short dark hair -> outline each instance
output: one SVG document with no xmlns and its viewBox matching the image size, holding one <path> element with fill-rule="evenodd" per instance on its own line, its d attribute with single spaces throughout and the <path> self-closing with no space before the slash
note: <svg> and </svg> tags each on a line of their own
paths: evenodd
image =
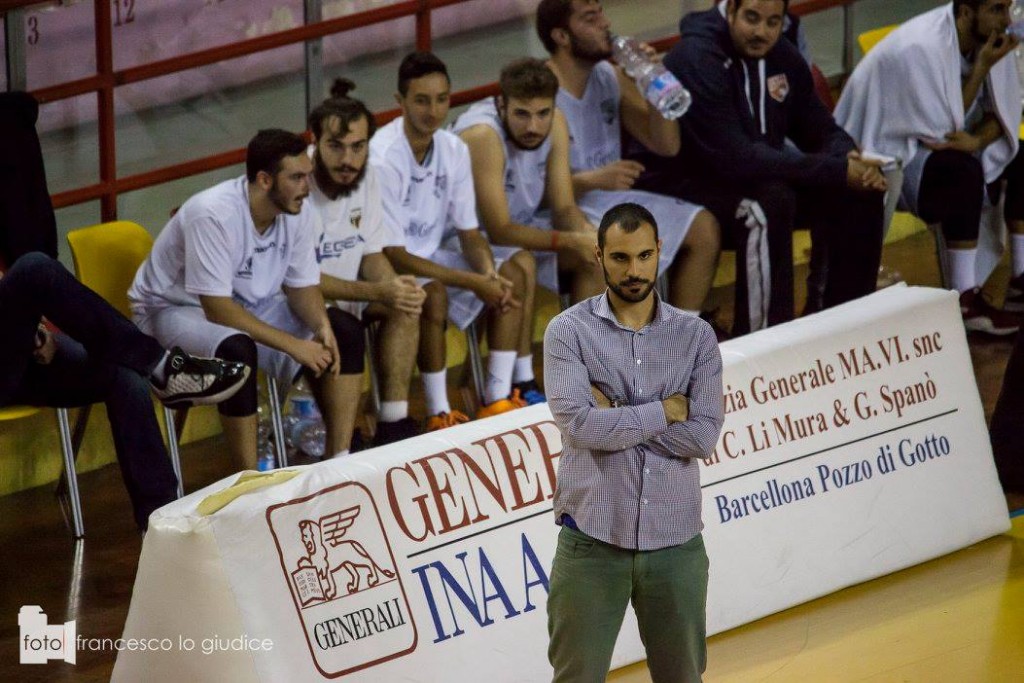
<svg viewBox="0 0 1024 683">
<path fill-rule="evenodd" d="M 738 10 L 742 6 L 743 0 L 729 0 L 729 2 L 733 7 L 734 10 Z M 784 12 L 788 11 L 789 0 L 782 0 L 784 7 L 783 6 Z"/>
<path fill-rule="evenodd" d="M 409 81 L 435 73 L 441 73 L 450 84 L 450 78 L 445 64 L 437 56 L 430 52 L 414 52 L 407 55 L 400 64 L 398 78 L 398 91 L 403 97 L 407 94 Z"/>
<path fill-rule="evenodd" d="M 532 58 L 523 58 L 515 61 L 507 65 L 502 69 L 499 80 L 499 84 L 502 96 L 506 99 L 513 98 L 521 99 L 546 98 L 556 98 L 559 86 L 557 78 L 543 60 Z"/>
<path fill-rule="evenodd" d="M 337 118 L 340 124 L 342 137 L 349 133 L 352 124 L 362 118 L 367 119 L 368 137 L 372 137 L 376 130 L 376 121 L 373 115 L 362 101 L 348 96 L 349 92 L 355 88 L 355 84 L 351 80 L 344 78 L 337 78 L 331 89 L 331 97 L 319 105 L 308 115 L 308 126 L 318 140 L 321 137 L 325 123 L 332 118 Z"/>
<path fill-rule="evenodd" d="M 965 6 L 977 11 L 984 4 L 986 0 L 953 0 L 953 9 L 954 17 L 958 16 L 961 8 Z"/>
<path fill-rule="evenodd" d="M 307 143 L 302 136 L 280 129 L 265 129 L 260 131 L 248 142 L 246 157 L 246 172 L 249 182 L 255 181 L 258 173 L 262 171 L 274 176 L 280 169 L 283 158 L 292 156 L 296 156 L 305 152 L 307 148 Z"/>
<path fill-rule="evenodd" d="M 639 229 L 642 225 L 647 224 L 651 226 L 654 232 L 655 242 L 660 238 L 656 220 L 649 210 L 639 204 L 628 202 L 616 205 L 609 209 L 603 216 L 599 226 L 597 236 L 599 249 L 604 250 L 606 232 L 613 226 L 618 225 L 625 233 L 631 233 Z"/>
<path fill-rule="evenodd" d="M 569 20 L 572 15 L 572 0 L 541 0 L 536 11 L 536 28 L 538 36 L 548 53 L 553 54 L 557 50 L 557 45 L 551 36 L 551 32 L 556 29 L 568 29 Z"/>
</svg>

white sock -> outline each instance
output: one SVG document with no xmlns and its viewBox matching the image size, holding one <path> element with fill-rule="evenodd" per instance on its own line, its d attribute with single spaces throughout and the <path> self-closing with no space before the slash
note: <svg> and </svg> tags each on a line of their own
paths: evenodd
<svg viewBox="0 0 1024 683">
<path fill-rule="evenodd" d="M 446 381 L 446 369 L 440 371 L 431 373 L 421 373 L 425 393 L 426 411 L 428 416 L 452 412 L 448 401 Z"/>
<path fill-rule="evenodd" d="M 484 401 L 488 404 L 507 397 L 511 392 L 512 377 L 516 359 L 516 351 L 498 351 L 492 350 L 489 355 Z"/>
<path fill-rule="evenodd" d="M 350 454 L 350 450 L 349 449 L 345 449 L 336 453 L 331 457 L 334 459 L 341 458 Z"/>
<path fill-rule="evenodd" d="M 533 356 L 530 354 L 516 358 L 513 375 L 513 383 L 527 382 L 535 379 L 533 368 Z"/>
<path fill-rule="evenodd" d="M 1024 234 L 1011 234 L 1012 259 L 1011 260 L 1013 277 L 1017 277 L 1024 273 Z"/>
<path fill-rule="evenodd" d="M 380 410 L 378 417 L 380 422 L 396 422 L 408 416 L 408 401 L 381 401 Z"/>
<path fill-rule="evenodd" d="M 977 248 L 970 249 L 947 249 L 949 267 L 950 287 L 961 293 L 977 286 L 975 265 L 976 261 Z"/>
<path fill-rule="evenodd" d="M 154 368 L 150 375 L 151 378 L 161 385 L 166 384 L 167 379 L 166 374 L 166 365 L 171 353 L 165 350 L 163 355 Z"/>
</svg>

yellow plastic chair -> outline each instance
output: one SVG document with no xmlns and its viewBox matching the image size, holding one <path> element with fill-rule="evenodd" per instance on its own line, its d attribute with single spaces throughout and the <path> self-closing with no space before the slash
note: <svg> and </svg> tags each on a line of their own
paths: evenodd
<svg viewBox="0 0 1024 683">
<path fill-rule="evenodd" d="M 152 236 L 138 224 L 130 221 L 117 221 L 74 230 L 68 233 L 67 238 L 71 251 L 76 275 L 81 282 L 97 293 L 126 317 L 131 316 L 127 292 L 139 267 L 151 251 L 154 241 Z"/>
<path fill-rule="evenodd" d="M 867 54 L 871 49 L 896 28 L 899 26 L 895 24 L 870 30 L 859 35 L 857 39 L 858 44 L 863 54 Z"/>
<path fill-rule="evenodd" d="M 98 294 L 126 317 L 131 317 L 127 292 L 139 267 L 151 251 L 154 239 L 142 226 L 130 221 L 117 221 L 70 231 L 67 236 L 72 255 L 76 275 L 80 282 Z M 178 482 L 178 496 L 183 496 L 183 489 L 177 433 L 173 410 L 163 406 L 170 459 Z"/>
<path fill-rule="evenodd" d="M 115 221 L 69 232 L 67 237 L 72 253 L 76 274 L 81 282 L 95 291 L 127 317 L 131 316 L 127 293 L 138 269 L 151 251 L 154 239 L 142 226 L 130 221 Z M 280 467 L 288 465 L 283 431 L 283 419 L 281 413 L 281 398 L 276 380 L 268 376 L 267 384 L 276 451 Z M 176 423 L 173 410 L 163 406 L 169 453 L 178 483 L 178 496 L 183 496 L 183 485 Z"/>
<path fill-rule="evenodd" d="M 66 484 L 68 493 L 67 500 L 59 496 L 62 512 L 71 529 L 74 540 L 84 537 L 84 529 L 75 464 L 74 450 L 67 408 L 56 408 L 61 449 L 64 467 L 63 480 Z M 40 412 L 42 408 L 30 406 L 13 405 L 0 408 L 0 422 L 11 421 L 30 417 Z M 70 505 L 70 511 L 66 508 Z"/>
</svg>

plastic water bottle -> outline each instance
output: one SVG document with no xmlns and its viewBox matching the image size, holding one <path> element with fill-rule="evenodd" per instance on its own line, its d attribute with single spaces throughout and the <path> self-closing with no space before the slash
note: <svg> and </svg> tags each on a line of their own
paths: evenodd
<svg viewBox="0 0 1024 683">
<path fill-rule="evenodd" d="M 663 64 L 651 60 L 633 37 L 617 36 L 612 39 L 613 57 L 629 77 L 633 78 L 649 103 L 657 109 L 666 120 L 674 120 L 685 114 L 692 102 L 691 94 Z"/>
<path fill-rule="evenodd" d="M 1020 0 L 1016 0 L 1011 7 L 1011 15 L 1012 23 L 1007 29 L 1006 33 L 1024 42 L 1024 3 Z M 1014 54 L 1018 75 L 1018 79 L 1020 83 L 1022 92 L 1022 106 L 1024 106 L 1024 44 L 1015 49 Z"/>
<path fill-rule="evenodd" d="M 285 435 L 289 444 L 309 456 L 316 458 L 322 458 L 325 452 L 326 440 L 326 431 L 322 417 L 314 398 L 303 378 L 294 388 L 289 397 L 290 410 L 286 419 Z"/>
<path fill-rule="evenodd" d="M 258 410 L 257 459 L 257 470 L 261 472 L 271 471 L 276 468 L 276 459 L 275 452 L 270 440 L 271 429 L 270 420 L 264 407 L 260 406 Z"/>
<path fill-rule="evenodd" d="M 319 419 L 308 421 L 299 425 L 297 429 L 296 439 L 299 450 L 311 457 L 319 459 L 324 456 L 326 447 L 326 429 L 323 421 Z"/>
</svg>

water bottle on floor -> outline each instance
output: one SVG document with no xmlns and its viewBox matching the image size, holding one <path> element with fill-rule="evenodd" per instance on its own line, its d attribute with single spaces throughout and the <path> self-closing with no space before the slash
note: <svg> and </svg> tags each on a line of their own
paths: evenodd
<svg viewBox="0 0 1024 683">
<path fill-rule="evenodd" d="M 674 120 L 685 114 L 693 101 L 690 93 L 664 65 L 650 59 L 634 38 L 625 36 L 616 36 L 611 40 L 614 59 L 623 69 L 627 75 L 635 80 L 640 91 L 651 105 L 655 107 L 666 120 Z"/>
<path fill-rule="evenodd" d="M 265 408 L 261 406 L 258 409 L 257 458 L 257 470 L 261 472 L 270 471 L 276 468 L 276 457 L 274 448 L 271 442 L 271 434 L 272 430 L 269 417 Z"/>
<path fill-rule="evenodd" d="M 289 398 L 290 407 L 285 430 L 290 445 L 309 456 L 316 458 L 322 458 L 325 450 L 326 432 L 323 420 L 314 398 L 304 378 L 293 389 Z"/>
</svg>

